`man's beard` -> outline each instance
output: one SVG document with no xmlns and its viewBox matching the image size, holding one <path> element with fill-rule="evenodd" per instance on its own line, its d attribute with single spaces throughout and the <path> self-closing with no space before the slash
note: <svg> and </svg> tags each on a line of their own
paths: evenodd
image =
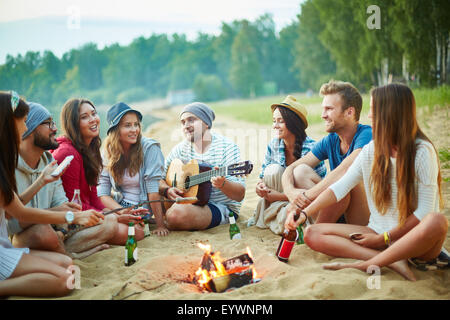
<svg viewBox="0 0 450 320">
<path fill-rule="evenodd" d="M 52 140 L 51 137 L 55 136 L 53 135 L 46 138 L 38 135 L 35 135 L 34 138 L 34 145 L 44 150 L 52 150 L 58 148 L 59 144 L 56 140 Z"/>
</svg>

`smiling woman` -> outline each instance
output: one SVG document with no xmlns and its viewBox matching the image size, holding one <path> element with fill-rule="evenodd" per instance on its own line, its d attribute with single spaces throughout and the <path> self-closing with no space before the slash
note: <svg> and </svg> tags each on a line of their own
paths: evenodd
<svg viewBox="0 0 450 320">
<path fill-rule="evenodd" d="M 104 146 L 105 152 L 104 162 L 105 166 L 100 177 L 98 195 L 105 206 L 110 209 L 117 209 L 137 204 L 141 202 L 159 199 L 159 181 L 162 177 L 162 172 L 164 160 L 159 143 L 152 139 L 143 137 L 141 128 L 142 114 L 138 111 L 133 109 L 123 102 L 119 102 L 108 110 L 107 117 L 109 126 Z M 158 228 L 153 233 L 163 236 L 169 234 L 163 219 L 161 204 L 157 203 L 152 203 L 144 206 L 153 213 Z M 126 214 L 120 214 L 118 218 L 119 224 L 119 232 L 124 237 L 119 241 L 126 241 L 128 234 L 128 222 L 141 221 L 131 213 L 138 213 L 133 211 Z M 140 240 L 145 236 L 141 226 L 136 226 L 136 239 Z"/>
<path fill-rule="evenodd" d="M 61 177 L 66 194 L 68 199 L 72 199 L 75 189 L 79 189 L 81 193 L 81 198 L 83 210 L 88 209 L 103 210 L 104 206 L 98 198 L 96 188 L 102 165 L 100 150 L 101 141 L 99 135 L 99 131 L 100 120 L 95 107 L 89 100 L 79 99 L 71 99 L 64 104 L 61 113 L 61 120 L 63 135 L 57 139 L 59 146 L 52 154 L 59 164 L 69 155 L 73 155 L 74 159 L 69 167 Z"/>
</svg>

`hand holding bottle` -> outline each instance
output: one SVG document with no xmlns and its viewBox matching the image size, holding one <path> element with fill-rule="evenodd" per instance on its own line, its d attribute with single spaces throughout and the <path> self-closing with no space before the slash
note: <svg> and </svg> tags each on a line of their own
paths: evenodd
<svg viewBox="0 0 450 320">
<path fill-rule="evenodd" d="M 306 213 L 302 210 L 301 209 L 291 205 L 286 209 L 288 210 L 287 217 L 285 221 L 285 229 L 291 230 L 295 230 L 298 226 L 304 223 L 305 223 L 307 216 L 306 218 Z M 299 217 L 296 221 L 294 218 L 295 213 L 299 214 Z"/>
</svg>

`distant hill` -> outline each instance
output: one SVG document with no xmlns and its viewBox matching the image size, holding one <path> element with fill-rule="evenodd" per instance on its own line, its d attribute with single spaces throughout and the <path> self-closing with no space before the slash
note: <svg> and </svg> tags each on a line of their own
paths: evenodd
<svg viewBox="0 0 450 320">
<path fill-rule="evenodd" d="M 126 45 L 139 36 L 149 36 L 154 33 L 161 34 L 183 33 L 190 39 L 195 39 L 199 31 L 210 34 L 219 34 L 221 25 L 196 24 L 184 22 L 146 22 L 106 19 L 81 18 L 79 27 L 66 17 L 60 17 L 56 16 L 0 23 L 0 40 L 2 44 L 0 48 L 0 65 L 5 62 L 7 54 L 13 55 L 24 54 L 28 51 L 39 51 L 50 50 L 59 57 L 65 52 L 89 42 L 97 43 L 99 48 L 115 43 Z"/>
</svg>

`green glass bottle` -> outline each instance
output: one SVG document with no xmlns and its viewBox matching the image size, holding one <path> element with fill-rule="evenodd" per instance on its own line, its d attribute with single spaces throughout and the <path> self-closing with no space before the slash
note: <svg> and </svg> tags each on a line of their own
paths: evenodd
<svg viewBox="0 0 450 320">
<path fill-rule="evenodd" d="M 149 227 L 149 224 L 150 214 L 145 214 L 147 215 L 142 216 L 142 219 L 144 223 L 144 236 L 146 237 L 151 235 Z"/>
<path fill-rule="evenodd" d="M 243 238 L 241 236 L 240 230 L 236 223 L 236 222 L 233 211 L 232 213 L 231 211 L 229 214 L 229 220 L 230 224 L 229 231 L 230 235 L 230 239 L 239 239 Z"/>
<path fill-rule="evenodd" d="M 125 266 L 130 266 L 135 263 L 138 259 L 138 253 L 137 242 L 135 238 L 135 230 L 134 223 L 130 221 L 128 231 L 128 237 L 127 241 L 125 245 Z"/>
<path fill-rule="evenodd" d="M 296 243 L 299 244 L 304 244 L 304 235 L 303 228 L 304 224 L 302 224 L 297 227 L 298 234 L 298 238 Z"/>
</svg>

